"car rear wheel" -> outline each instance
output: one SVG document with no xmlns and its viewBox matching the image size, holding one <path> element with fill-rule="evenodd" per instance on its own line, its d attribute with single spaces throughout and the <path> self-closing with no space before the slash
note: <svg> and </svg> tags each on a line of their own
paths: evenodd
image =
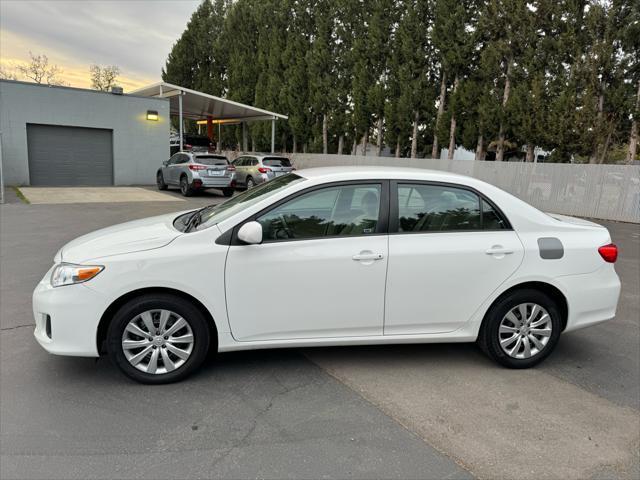
<svg viewBox="0 0 640 480">
<path fill-rule="evenodd" d="M 526 368 L 534 366 L 543 360 L 551 353 L 558 343 L 562 325 L 560 312 L 555 302 L 544 293 L 536 290 L 524 289 L 514 291 L 505 296 L 492 306 L 485 318 L 478 339 L 478 343 L 484 352 L 495 361 L 510 368 Z"/>
<path fill-rule="evenodd" d="M 161 171 L 159 171 L 158 170 L 156 179 L 157 181 L 157 186 L 159 190 L 166 190 L 169 188 L 168 187 L 164 180 L 163 175 Z"/>
<path fill-rule="evenodd" d="M 182 380 L 200 366 L 206 357 L 209 349 L 210 337 L 207 321 L 199 310 L 185 299 L 171 295 L 159 294 L 151 294 L 138 297 L 125 304 L 115 315 L 109 327 L 107 335 L 107 344 L 110 357 L 124 374 L 141 383 L 160 384 Z"/>
<path fill-rule="evenodd" d="M 248 177 L 246 181 L 246 185 L 247 189 L 250 189 L 256 186 L 255 182 L 252 177 Z"/>
<path fill-rule="evenodd" d="M 234 192 L 234 189 L 232 188 L 224 188 L 222 191 L 224 196 L 226 197 L 230 197 L 233 196 Z"/>
<path fill-rule="evenodd" d="M 189 186 L 188 180 L 186 176 L 182 176 L 180 180 L 180 190 L 182 195 L 186 197 L 189 197 L 193 195 L 194 191 L 190 185 Z"/>
</svg>

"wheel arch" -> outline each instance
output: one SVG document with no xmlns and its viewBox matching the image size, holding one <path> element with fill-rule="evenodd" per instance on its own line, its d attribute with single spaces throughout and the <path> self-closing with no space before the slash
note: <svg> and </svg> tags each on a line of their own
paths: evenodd
<svg viewBox="0 0 640 480">
<path fill-rule="evenodd" d="M 210 312 L 203 303 L 196 298 L 189 294 L 180 290 L 164 287 L 149 287 L 133 290 L 122 295 L 111 303 L 104 312 L 101 317 L 98 326 L 96 336 L 96 345 L 98 353 L 102 354 L 106 352 L 106 342 L 107 332 L 111 321 L 116 312 L 126 303 L 132 299 L 142 295 L 154 293 L 161 293 L 173 295 L 184 299 L 191 302 L 204 315 L 207 320 L 211 337 L 210 349 L 214 348 L 217 350 L 218 332 L 217 326 Z"/>
<path fill-rule="evenodd" d="M 561 315 L 562 331 L 564 331 L 567 325 L 568 315 L 568 302 L 564 293 L 557 287 L 548 282 L 540 281 L 527 281 L 511 286 L 496 297 L 487 309 L 484 315 L 480 329 L 484 326 L 487 316 L 494 306 L 496 304 L 506 296 L 517 290 L 530 289 L 541 291 L 551 298 L 557 305 Z"/>
</svg>

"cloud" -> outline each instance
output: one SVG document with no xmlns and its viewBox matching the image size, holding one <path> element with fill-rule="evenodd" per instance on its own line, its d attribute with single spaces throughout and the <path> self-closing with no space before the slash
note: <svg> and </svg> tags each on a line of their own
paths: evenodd
<svg viewBox="0 0 640 480">
<path fill-rule="evenodd" d="M 0 62 L 4 65 L 27 61 L 29 49 L 35 54 L 46 54 L 52 63 L 59 65 L 64 71 L 63 79 L 73 86 L 84 87 L 89 85 L 89 65 L 93 63 L 104 65 L 118 65 L 121 70 L 120 83 L 126 87 L 134 88 L 143 84 L 159 81 L 162 67 L 173 44 L 180 36 L 193 12 L 197 7 L 199 0 L 136 0 L 70 1 L 66 0 L 46 1 L 2 0 L 0 4 Z"/>
</svg>

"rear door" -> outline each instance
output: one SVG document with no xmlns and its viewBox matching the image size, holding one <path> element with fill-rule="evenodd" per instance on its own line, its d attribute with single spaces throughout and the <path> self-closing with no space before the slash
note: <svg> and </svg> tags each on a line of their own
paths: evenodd
<svg viewBox="0 0 640 480">
<path fill-rule="evenodd" d="M 244 184 L 246 180 L 246 171 L 245 167 L 246 157 L 239 157 L 233 161 L 233 165 L 235 166 L 236 170 L 236 183 Z"/>
<path fill-rule="evenodd" d="M 189 161 L 189 155 L 183 153 L 179 153 L 174 156 L 176 158 L 169 164 L 168 169 L 169 174 L 169 181 L 173 184 L 179 184 L 180 175 L 186 167 L 186 165 Z"/>
<path fill-rule="evenodd" d="M 463 326 L 490 295 L 517 270 L 523 258 L 524 249 L 516 233 L 511 228 L 508 221 L 495 205 L 475 191 L 459 185 L 407 182 L 392 182 L 389 247 L 389 262 L 387 280 L 384 334 L 426 334 L 451 332 Z"/>
</svg>

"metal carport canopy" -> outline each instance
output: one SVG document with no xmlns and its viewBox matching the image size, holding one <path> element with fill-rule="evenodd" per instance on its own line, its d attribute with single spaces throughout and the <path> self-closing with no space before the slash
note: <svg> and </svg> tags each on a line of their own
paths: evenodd
<svg viewBox="0 0 640 480">
<path fill-rule="evenodd" d="M 272 153 L 274 149 L 275 133 L 275 121 L 279 119 L 287 119 L 287 116 L 218 97 L 179 86 L 164 82 L 154 84 L 129 92 L 134 95 L 158 98 L 167 98 L 170 103 L 170 113 L 178 116 L 182 119 L 187 118 L 198 120 L 203 120 L 211 117 L 212 121 L 219 124 L 237 122 L 262 121 L 272 121 Z M 182 150 L 182 121 L 180 121 L 180 141 Z"/>
</svg>

